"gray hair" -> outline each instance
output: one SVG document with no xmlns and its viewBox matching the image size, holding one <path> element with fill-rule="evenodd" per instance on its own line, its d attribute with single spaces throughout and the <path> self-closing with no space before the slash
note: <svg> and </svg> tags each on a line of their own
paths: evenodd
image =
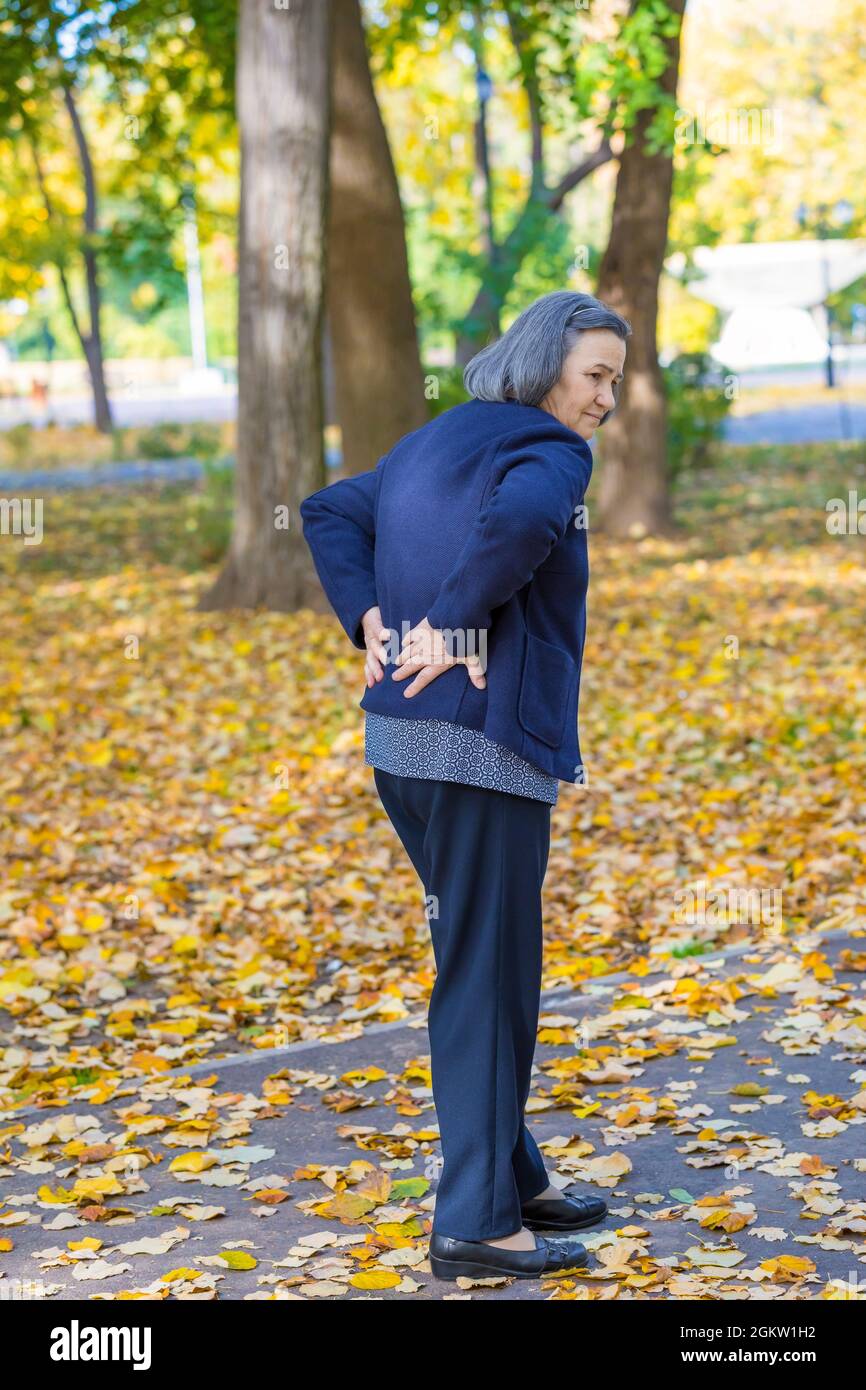
<svg viewBox="0 0 866 1390">
<path fill-rule="evenodd" d="M 500 402 L 513 398 L 522 404 L 538 406 L 560 378 L 566 356 L 572 350 L 584 330 L 608 329 L 624 340 L 631 334 L 631 324 L 615 311 L 591 295 L 559 289 L 540 297 L 524 310 L 501 337 L 475 354 L 463 370 L 463 384 L 468 393 L 480 400 Z M 608 410 L 600 420 L 602 425 L 612 412 Z M 613 394 L 616 401 L 619 387 L 613 386 Z"/>
</svg>

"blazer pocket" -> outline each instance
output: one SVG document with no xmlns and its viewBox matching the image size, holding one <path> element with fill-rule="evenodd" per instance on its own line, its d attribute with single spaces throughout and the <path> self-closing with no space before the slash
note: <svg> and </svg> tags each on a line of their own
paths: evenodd
<svg viewBox="0 0 866 1390">
<path fill-rule="evenodd" d="M 571 689 L 577 669 L 573 660 L 566 651 L 528 633 L 526 655 L 522 674 L 518 704 L 518 720 L 525 731 L 554 749 L 562 742 Z"/>
</svg>

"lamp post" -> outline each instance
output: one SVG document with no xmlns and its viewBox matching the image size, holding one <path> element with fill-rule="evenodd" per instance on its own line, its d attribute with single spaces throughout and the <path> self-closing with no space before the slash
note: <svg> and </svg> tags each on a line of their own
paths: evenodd
<svg viewBox="0 0 866 1390">
<path fill-rule="evenodd" d="M 203 289 L 194 186 L 189 182 L 184 188 L 181 198 L 184 214 L 184 244 L 193 372 L 205 372 L 208 366 L 207 359 L 206 330 Z"/>
<path fill-rule="evenodd" d="M 848 200 L 841 199 L 832 207 L 823 203 L 817 205 L 813 211 L 801 202 L 795 213 L 801 230 L 812 229 L 816 237 L 822 242 L 828 240 L 840 224 L 843 228 L 851 222 L 854 209 Z M 824 289 L 823 307 L 825 312 L 827 341 L 826 382 L 828 389 L 835 389 L 833 353 L 832 311 L 829 302 L 831 292 L 828 256 L 822 255 L 822 266 Z M 835 214 L 836 226 L 831 220 L 831 214 Z"/>
</svg>

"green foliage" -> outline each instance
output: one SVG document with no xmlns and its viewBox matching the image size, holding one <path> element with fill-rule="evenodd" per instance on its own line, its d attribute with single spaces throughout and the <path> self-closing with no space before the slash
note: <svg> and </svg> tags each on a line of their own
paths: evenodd
<svg viewBox="0 0 866 1390">
<path fill-rule="evenodd" d="M 469 399 L 462 380 L 462 368 L 455 366 L 444 366 L 436 365 L 424 369 L 425 382 L 434 381 L 439 396 L 429 398 L 428 403 L 431 419 L 456 405 Z"/>
<path fill-rule="evenodd" d="M 554 290 L 571 287 L 576 268 L 573 231 L 565 219 L 547 216 L 537 235 L 531 238 L 506 294 L 503 327 L 507 327 L 519 313 L 540 296 Z M 586 265 L 580 267 L 595 283 L 602 252 L 598 247 L 590 247 Z"/>
<path fill-rule="evenodd" d="M 866 313 L 863 308 L 866 303 L 866 275 L 860 278 L 830 297 L 834 324 L 846 333 L 851 333 L 857 327 L 863 324 Z"/>
<path fill-rule="evenodd" d="M 29 457 L 32 448 L 33 426 L 28 422 L 23 422 L 10 427 L 4 434 L 4 442 L 12 454 L 14 466 L 23 466 Z"/>
<path fill-rule="evenodd" d="M 176 458 L 185 455 L 186 451 L 181 427 L 176 424 L 166 423 L 154 426 L 140 433 L 137 443 L 138 454 L 141 459 L 152 460 Z"/>
<path fill-rule="evenodd" d="M 682 959 L 691 956 L 701 955 L 712 949 L 709 943 L 702 941 L 688 941 L 671 948 L 670 955 L 678 959 Z"/>
<path fill-rule="evenodd" d="M 103 241 L 103 285 L 115 308 L 139 323 L 146 323 L 162 309 L 185 296 L 185 278 L 182 268 L 177 264 L 171 239 L 167 238 L 164 213 L 147 207 L 143 201 L 134 207 L 128 204 L 119 208 L 110 230 Z M 140 293 L 143 283 L 149 288 L 146 298 Z"/>
<path fill-rule="evenodd" d="M 224 174 L 237 171 L 232 101 L 237 0 L 117 0 L 95 8 L 84 0 L 7 0 L 0 23 L 0 174 L 8 195 L 0 212 L 0 298 L 29 298 L 52 281 L 52 267 L 63 267 L 84 333 L 90 331 L 81 256 L 86 246 L 95 251 L 106 305 L 138 334 L 118 332 L 119 353 L 186 351 L 185 326 L 180 342 L 146 338 L 156 315 L 182 302 L 185 292 L 181 236 L 184 190 L 195 188 L 200 233 L 204 246 L 215 231 L 234 236 L 235 183 L 226 184 Z M 82 213 L 84 181 L 81 153 L 74 137 L 69 104 L 74 103 L 95 175 L 98 235 L 86 235 Z M 81 346 L 66 328 L 67 302 L 55 295 L 51 324 L 61 356 L 78 355 Z M 26 354 L 39 355 L 28 324 L 2 325 Z M 115 345 L 103 334 L 107 356 Z"/>
<path fill-rule="evenodd" d="M 221 452 L 220 426 L 202 424 L 192 427 L 180 424 L 164 423 L 139 432 L 135 447 L 136 457 L 143 459 L 167 459 L 191 456 L 206 460 L 215 460 Z"/>
<path fill-rule="evenodd" d="M 575 82 L 582 95 L 582 104 L 588 113 L 603 92 L 608 113 L 604 124 L 608 134 L 615 130 L 632 131 L 639 112 L 650 109 L 655 113 L 645 135 L 648 154 L 673 149 L 676 99 L 664 91 L 659 83 L 670 62 L 666 42 L 677 34 L 681 20 L 662 0 L 635 0 L 612 41 L 598 40 L 582 45 L 579 65 L 575 67 Z"/>
<path fill-rule="evenodd" d="M 157 483 L 132 487 L 105 487 L 82 493 L 56 493 L 49 500 L 53 528 L 41 546 L 0 547 L 0 578 L 8 581 L 10 574 L 53 574 L 79 578 L 114 573 L 119 566 L 140 566 L 148 572 L 163 564 L 190 574 L 219 563 L 226 551 L 231 532 L 234 469 L 227 463 L 206 465 L 205 477 L 198 483 Z"/>
<path fill-rule="evenodd" d="M 231 535 L 234 491 L 234 467 L 231 460 L 205 460 L 203 483 L 195 494 L 185 522 L 186 536 L 194 538 L 196 554 L 204 564 L 217 563 L 227 550 Z"/>
<path fill-rule="evenodd" d="M 731 403 L 718 379 L 718 368 L 706 352 L 679 354 L 663 371 L 667 402 L 668 457 L 671 480 L 686 471 L 706 466 L 712 461 L 713 446 L 722 438 L 722 427 Z"/>
<path fill-rule="evenodd" d="M 201 424 L 194 427 L 189 431 L 186 442 L 186 451 L 193 456 L 204 461 L 206 475 L 210 464 L 222 457 L 221 439 L 219 426 L 212 426 Z"/>
</svg>

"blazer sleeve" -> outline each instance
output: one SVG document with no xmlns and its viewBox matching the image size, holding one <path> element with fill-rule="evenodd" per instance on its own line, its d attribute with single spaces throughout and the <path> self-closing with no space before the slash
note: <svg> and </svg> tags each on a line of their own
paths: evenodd
<svg viewBox="0 0 866 1390">
<path fill-rule="evenodd" d="M 378 605 L 374 571 L 375 515 L 378 484 L 387 455 L 380 459 L 375 469 L 337 481 L 306 498 L 300 505 L 303 533 L 327 598 L 354 646 L 365 649 L 361 618 L 369 609 Z"/>
<path fill-rule="evenodd" d="M 478 515 L 472 531 L 452 571 L 443 582 L 426 617 L 434 629 L 457 631 L 488 629 L 491 625 L 493 611 L 529 582 L 574 518 L 575 508 L 582 502 L 592 469 L 592 457 L 588 444 L 578 450 L 561 439 L 508 448 L 494 459 L 494 470 L 500 475 Z M 446 634 L 446 645 L 453 646 Z"/>
</svg>

